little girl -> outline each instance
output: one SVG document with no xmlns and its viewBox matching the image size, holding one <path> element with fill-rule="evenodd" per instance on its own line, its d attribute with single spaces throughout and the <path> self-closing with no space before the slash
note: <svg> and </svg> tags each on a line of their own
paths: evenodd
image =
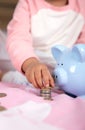
<svg viewBox="0 0 85 130">
<path fill-rule="evenodd" d="M 70 47 L 77 43 L 85 43 L 85 0 L 19 0 L 19 1 L 14 12 L 13 17 L 8 26 L 7 31 L 8 29 L 7 47 L 11 60 L 16 69 L 25 75 L 28 81 L 33 84 L 34 87 L 39 88 L 51 86 L 54 87 L 54 81 L 51 75 L 51 73 L 55 65 L 55 61 L 51 53 L 51 48 L 54 46 L 59 44 L 64 45 Z"/>
</svg>

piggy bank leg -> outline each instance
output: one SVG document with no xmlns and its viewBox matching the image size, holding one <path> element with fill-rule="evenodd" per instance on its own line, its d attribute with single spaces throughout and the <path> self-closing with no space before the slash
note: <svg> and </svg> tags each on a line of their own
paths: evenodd
<svg viewBox="0 0 85 130">
<path fill-rule="evenodd" d="M 71 97 L 76 98 L 77 96 L 73 94 L 66 92 L 64 93 Z"/>
</svg>

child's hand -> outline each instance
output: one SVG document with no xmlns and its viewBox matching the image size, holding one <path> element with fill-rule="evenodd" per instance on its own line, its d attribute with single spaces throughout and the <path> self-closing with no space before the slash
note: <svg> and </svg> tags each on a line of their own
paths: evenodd
<svg viewBox="0 0 85 130">
<path fill-rule="evenodd" d="M 28 67 L 26 67 L 25 72 L 26 77 L 30 83 L 32 83 L 34 87 L 38 88 L 47 87 L 51 86 L 54 87 L 54 81 L 46 65 L 43 64 L 38 61 L 34 62 L 36 61 L 31 61 L 33 62 L 29 63 Z"/>
</svg>

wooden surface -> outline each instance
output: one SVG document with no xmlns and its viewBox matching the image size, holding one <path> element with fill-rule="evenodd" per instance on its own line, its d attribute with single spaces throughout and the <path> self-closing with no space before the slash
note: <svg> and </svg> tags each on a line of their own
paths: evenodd
<svg viewBox="0 0 85 130">
<path fill-rule="evenodd" d="M 0 29 L 6 29 L 8 22 L 11 20 L 12 16 L 13 13 L 16 5 L 18 1 L 19 0 L 0 0 Z"/>
<path fill-rule="evenodd" d="M 16 4 L 17 0 L 0 0 L 0 3 L 12 4 Z"/>
</svg>

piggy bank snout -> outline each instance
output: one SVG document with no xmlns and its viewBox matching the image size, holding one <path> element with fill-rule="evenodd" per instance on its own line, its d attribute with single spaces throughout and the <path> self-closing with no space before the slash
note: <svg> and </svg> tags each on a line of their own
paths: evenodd
<svg viewBox="0 0 85 130">
<path fill-rule="evenodd" d="M 61 86 L 65 85 L 67 82 L 67 75 L 66 71 L 62 68 L 58 68 L 54 70 L 54 74 L 53 75 L 55 84 Z"/>
</svg>

